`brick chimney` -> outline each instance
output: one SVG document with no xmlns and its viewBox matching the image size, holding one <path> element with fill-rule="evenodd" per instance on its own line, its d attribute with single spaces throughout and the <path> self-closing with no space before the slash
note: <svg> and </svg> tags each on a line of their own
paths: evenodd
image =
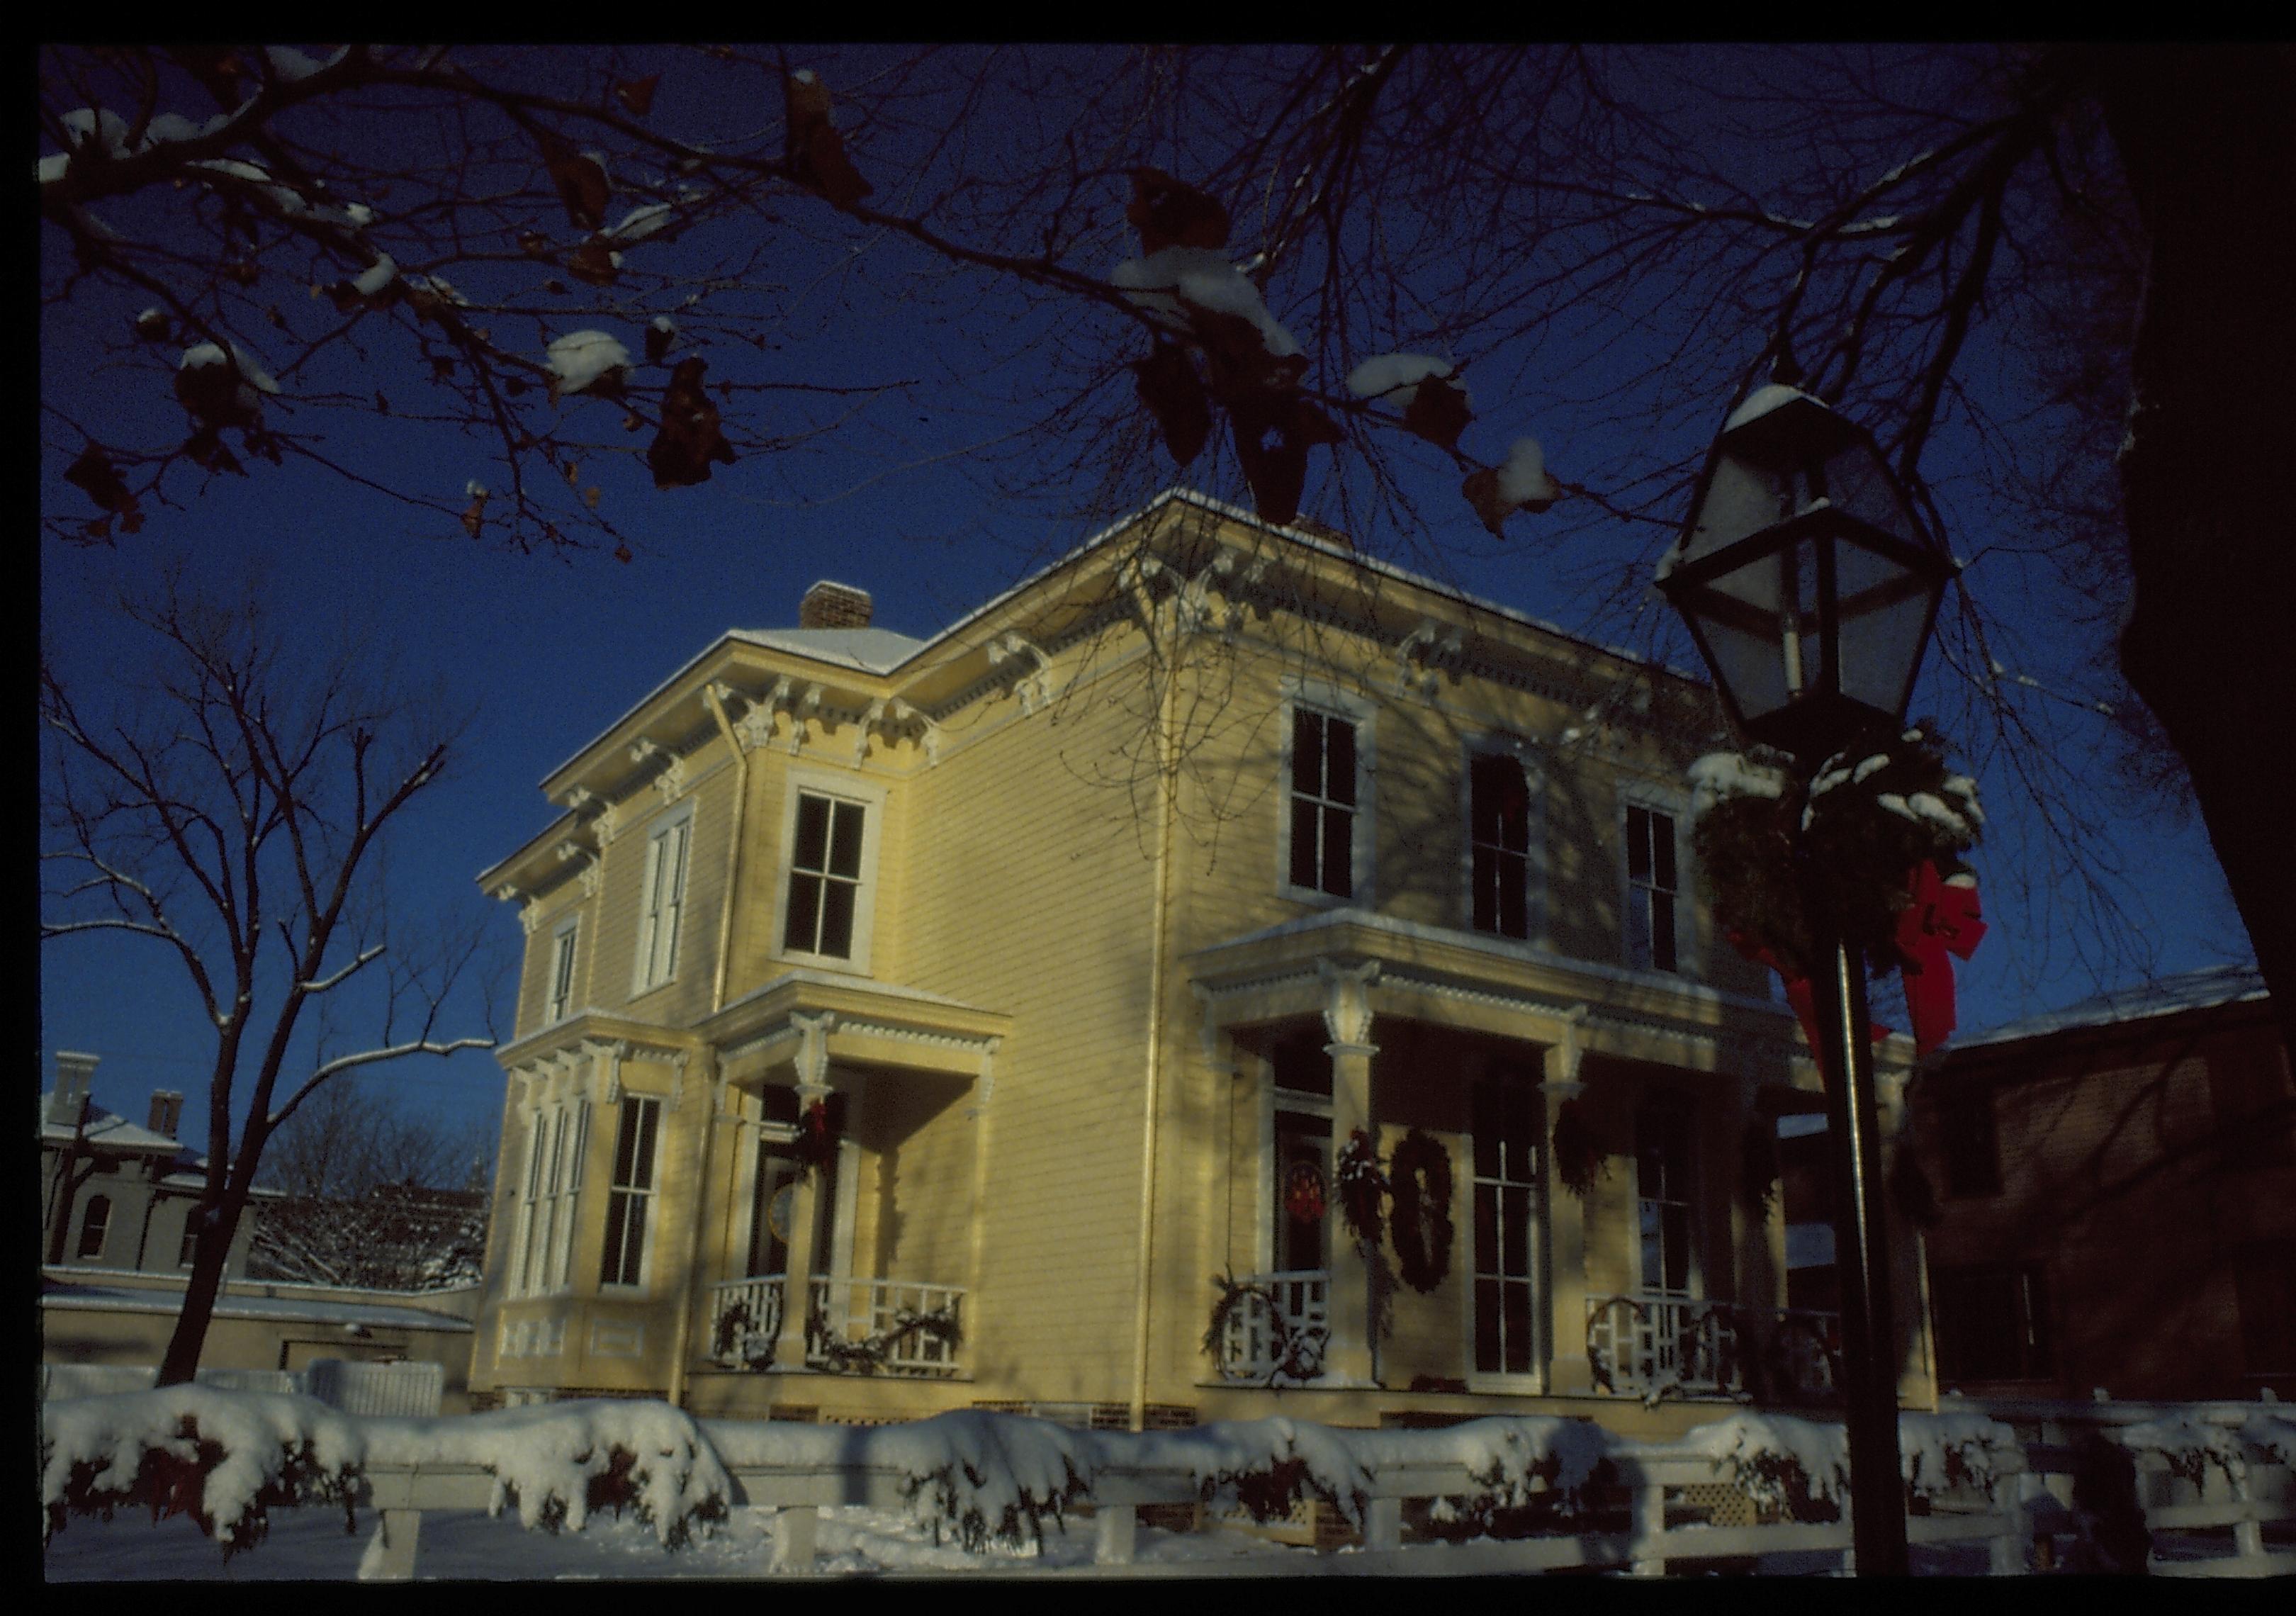
<svg viewBox="0 0 2296 1616">
<path fill-rule="evenodd" d="M 807 592 L 800 602 L 799 628 L 806 629 L 824 628 L 857 628 L 869 627 L 873 613 L 873 601 L 868 592 L 828 579 L 816 582 Z"/>
<path fill-rule="evenodd" d="M 147 1130 L 171 1139 L 176 1138 L 183 1108 L 183 1095 L 173 1091 L 154 1091 L 152 1095 Z"/>
<path fill-rule="evenodd" d="M 60 1050 L 55 1053 L 56 1080 L 46 1120 L 51 1124 L 71 1128 L 80 1123 L 89 1094 L 92 1076 L 101 1058 L 95 1054 Z"/>
</svg>

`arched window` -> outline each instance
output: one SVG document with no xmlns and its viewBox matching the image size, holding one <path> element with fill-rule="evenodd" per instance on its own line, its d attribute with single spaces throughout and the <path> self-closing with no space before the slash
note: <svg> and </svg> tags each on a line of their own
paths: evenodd
<svg viewBox="0 0 2296 1616">
<path fill-rule="evenodd" d="M 111 1202 L 107 1196 L 99 1194 L 90 1198 L 86 1209 L 77 1254 L 81 1259 L 99 1257 L 102 1251 L 111 1210 Z"/>
</svg>

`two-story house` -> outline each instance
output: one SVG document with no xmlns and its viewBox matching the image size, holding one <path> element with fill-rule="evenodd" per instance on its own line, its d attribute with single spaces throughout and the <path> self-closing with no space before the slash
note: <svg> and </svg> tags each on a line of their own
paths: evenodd
<svg viewBox="0 0 2296 1616">
<path fill-rule="evenodd" d="M 1705 686 L 1360 554 L 1330 530 L 1276 529 L 1194 494 L 1171 491 L 928 641 L 872 628 L 862 591 L 818 584 L 791 629 L 727 631 L 542 782 L 556 818 L 480 879 L 518 907 L 528 939 L 472 1386 L 478 1396 L 663 1395 L 709 1415 L 884 1419 L 972 1405 L 1077 1411 L 1119 1423 L 1265 1414 L 1273 1384 L 1288 1413 L 1354 1426 L 1495 1412 L 1596 1413 L 1636 1430 L 1669 1430 L 1686 1396 L 1793 1396 L 1826 1382 L 1831 1318 L 1787 1308 L 1789 1276 L 1829 1257 L 1790 1245 L 1784 1198 L 1743 1188 L 1824 1107 L 1792 1015 L 1714 932 L 1692 880 L 1685 767 L 1718 734 Z M 1414 1258 L 1350 1236 L 1341 1206 L 1357 1134 L 1406 1181 Z M 1928 1399 L 1915 1241 L 1899 1240 L 1904 1395 Z M 1883 1053 L 1885 1112 L 1894 1116 L 1906 1052 Z"/>
<path fill-rule="evenodd" d="M 1974 1393 L 2087 1398 L 2100 1386 L 2117 1397 L 2155 1399 L 2296 1396 L 2296 1092 L 2260 972 L 2232 965 L 2101 995 L 1960 1042 L 1934 1073 L 1915 1086 L 1909 1129 L 1939 1198 L 1939 1223 L 1927 1235 L 1939 1381 Z"/>
</svg>

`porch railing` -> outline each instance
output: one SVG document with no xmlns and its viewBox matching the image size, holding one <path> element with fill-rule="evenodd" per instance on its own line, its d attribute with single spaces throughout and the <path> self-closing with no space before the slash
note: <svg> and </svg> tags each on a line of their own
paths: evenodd
<svg viewBox="0 0 2296 1616">
<path fill-rule="evenodd" d="M 1587 1298 L 1587 1346 L 1592 1375 L 1601 1389 L 1653 1400 L 1668 1396 L 1749 1396 L 1766 1402 L 1828 1402 L 1838 1395 L 1841 1349 L 1839 1315 L 1811 1310 L 1765 1308 L 1679 1298 L 1612 1295 Z"/>
<path fill-rule="evenodd" d="M 882 1372 L 911 1375 L 948 1375 L 957 1372 L 962 1341 L 963 1287 L 891 1279 L 817 1278 L 813 1281 L 807 1333 L 808 1366 L 839 1371 Z"/>
<path fill-rule="evenodd" d="M 1303 1381 L 1321 1374 L 1329 1333 L 1329 1276 L 1324 1269 L 1273 1273 L 1242 1277 L 1234 1302 L 1227 1309 L 1218 1343 L 1218 1366 L 1224 1379 L 1269 1384 L 1279 1378 Z"/>
<path fill-rule="evenodd" d="M 715 1285 L 710 1333 L 711 1358 L 727 1367 L 761 1368 L 771 1365 L 783 1323 L 784 1283 L 780 1276 L 744 1278 Z"/>
</svg>

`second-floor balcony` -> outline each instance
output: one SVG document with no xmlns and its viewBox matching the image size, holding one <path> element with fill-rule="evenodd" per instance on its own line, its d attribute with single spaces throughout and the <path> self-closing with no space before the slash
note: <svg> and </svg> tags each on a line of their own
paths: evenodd
<svg viewBox="0 0 2296 1616">
<path fill-rule="evenodd" d="M 948 1376 L 961 1368 L 963 1287 L 895 1279 L 816 1278 L 808 1283 L 809 1303 L 803 1330 L 805 1368 L 832 1373 L 885 1374 L 910 1376 Z M 758 1370 L 774 1367 L 786 1315 L 786 1281 L 779 1276 L 734 1280 L 714 1286 L 710 1331 L 710 1356 L 724 1367 Z"/>
<path fill-rule="evenodd" d="M 1763 1308 L 1673 1297 L 1611 1295 L 1587 1298 L 1587 1347 L 1590 1368 L 1598 1389 L 1653 1402 L 1666 1396 L 1749 1397 L 1765 1403 L 1825 1403 L 1837 1398 L 1841 1370 L 1840 1318 L 1835 1313 Z"/>
</svg>

